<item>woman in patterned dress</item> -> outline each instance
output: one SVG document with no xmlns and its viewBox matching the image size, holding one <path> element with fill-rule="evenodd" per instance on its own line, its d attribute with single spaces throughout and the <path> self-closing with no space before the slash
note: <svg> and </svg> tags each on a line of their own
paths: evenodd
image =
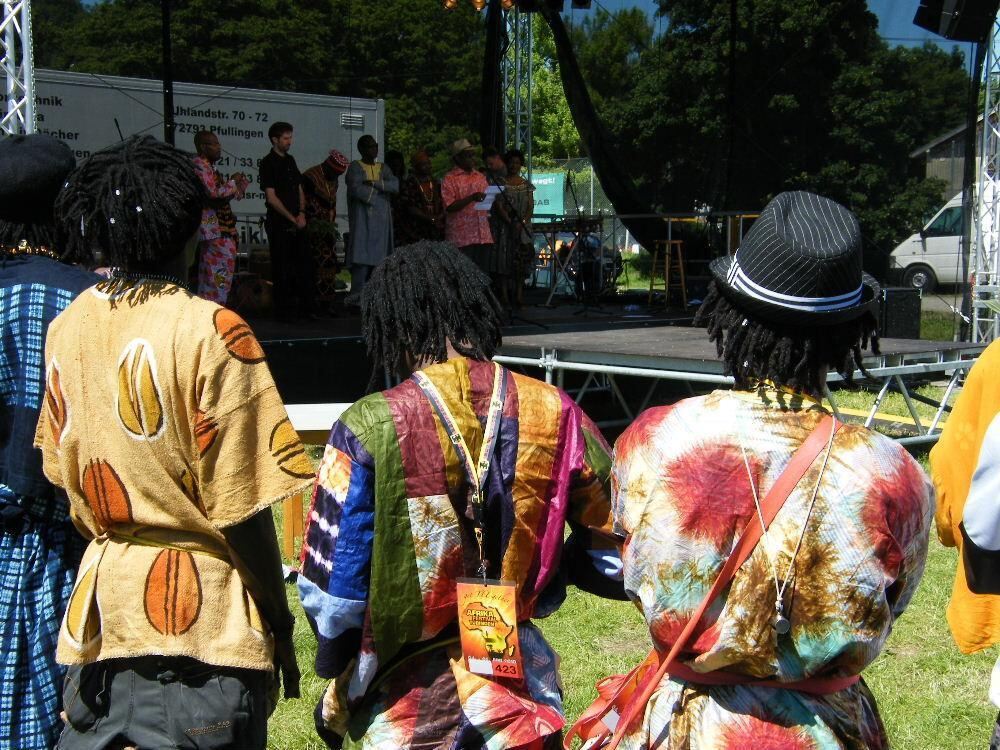
<svg viewBox="0 0 1000 750">
<path fill-rule="evenodd" d="M 869 340 L 877 352 L 875 305 L 879 286 L 861 271 L 861 239 L 856 218 L 842 206 L 814 194 L 783 193 L 768 205 L 735 254 L 714 261 L 712 285 L 699 314 L 736 387 L 645 411 L 616 442 L 612 476 L 616 529 L 628 535 L 623 561 L 626 590 L 642 611 L 659 657 L 665 657 L 703 600 L 745 529 L 760 521 L 761 539 L 699 621 L 648 701 L 621 730 L 620 748 L 700 748 L 787 748 L 797 750 L 884 748 L 889 745 L 875 700 L 859 674 L 880 655 L 895 621 L 908 605 L 923 572 L 933 507 L 932 487 L 919 465 L 899 444 L 860 425 L 831 422 L 822 403 L 828 367 L 849 381 Z M 803 441 L 817 428 L 824 430 L 821 451 L 765 530 L 760 505 Z"/>
<path fill-rule="evenodd" d="M 531 230 L 531 221 L 533 213 L 535 186 L 520 174 L 524 164 L 524 154 L 519 150 L 513 149 L 504 154 L 508 172 L 505 195 L 509 202 L 510 226 L 503 238 L 509 244 L 512 261 L 511 280 L 516 308 L 522 306 L 524 301 L 524 279 L 534 271 L 535 254 Z"/>
</svg>

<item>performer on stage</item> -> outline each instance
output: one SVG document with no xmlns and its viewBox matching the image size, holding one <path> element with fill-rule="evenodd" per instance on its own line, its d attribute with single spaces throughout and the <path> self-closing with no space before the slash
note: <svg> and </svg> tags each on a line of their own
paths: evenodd
<svg viewBox="0 0 1000 750">
<path fill-rule="evenodd" d="M 488 186 L 487 178 L 475 169 L 475 149 L 467 139 L 461 139 L 452 143 L 451 154 L 455 167 L 442 178 L 442 197 L 446 212 L 445 239 L 456 247 L 483 271 L 489 274 L 490 260 L 494 241 L 489 225 L 489 211 L 477 209 L 475 205 L 485 199 Z"/>
<path fill-rule="evenodd" d="M 893 625 L 906 608 L 922 576 L 933 509 L 932 487 L 918 463 L 896 442 L 859 425 L 840 423 L 822 405 L 828 368 L 849 382 L 870 340 L 874 350 L 878 284 L 862 272 L 861 233 L 855 216 L 839 204 L 808 192 L 779 194 L 764 210 L 735 253 L 712 262 L 713 281 L 696 319 L 705 325 L 736 388 L 645 411 L 616 441 L 613 471 L 615 521 L 628 535 L 624 559 L 625 589 L 642 611 L 655 646 L 634 699 L 619 703 L 621 748 L 764 747 L 816 750 L 889 747 L 876 702 L 860 675 L 882 652 Z M 719 578 L 717 596 L 708 596 Z"/>
<path fill-rule="evenodd" d="M 412 172 L 406 177 L 401 186 L 400 197 L 400 220 L 394 224 L 394 234 L 399 246 L 411 244 L 420 240 L 442 240 L 445 216 L 441 193 L 441 183 L 432 176 L 432 162 L 426 151 L 420 150 L 411 157 Z"/>
<path fill-rule="evenodd" d="M 348 168 L 345 179 L 347 188 L 350 233 L 347 250 L 347 262 L 351 269 L 352 281 L 348 303 L 355 306 L 360 304 L 360 295 L 372 272 L 393 250 L 393 228 L 390 196 L 399 192 L 399 181 L 388 166 L 376 160 L 379 148 L 375 138 L 365 134 L 359 140 L 357 146 L 362 158 L 352 162 Z"/>
<path fill-rule="evenodd" d="M 535 263 L 535 251 L 531 229 L 531 222 L 534 206 L 534 185 L 520 174 L 524 164 L 524 155 L 520 150 L 511 149 L 504 156 L 507 172 L 504 195 L 509 220 L 503 234 L 503 241 L 507 244 L 511 262 L 511 270 L 509 276 L 515 307 L 520 308 L 524 302 L 524 281 L 533 274 Z"/>
<path fill-rule="evenodd" d="M 264 189 L 267 207 L 266 228 L 269 240 L 275 311 L 278 318 L 285 321 L 291 321 L 299 317 L 314 318 L 315 274 L 311 254 L 303 242 L 302 231 L 306 227 L 305 200 L 301 176 L 294 157 L 289 153 L 293 142 L 293 126 L 286 122 L 276 122 L 267 130 L 272 148 L 261 161 L 259 172 L 260 185 Z"/>
<path fill-rule="evenodd" d="M 332 680 L 317 711 L 318 731 L 332 748 L 348 733 L 353 744 L 375 750 L 434 748 L 558 748 L 563 719 L 556 656 L 531 619 L 551 614 L 564 598 L 565 573 L 578 585 L 601 594 L 623 596 L 617 577 L 619 560 L 606 491 L 607 445 L 574 401 L 558 389 L 490 362 L 500 342 L 500 309 L 485 275 L 446 243 L 417 243 L 390 257 L 373 274 L 363 297 L 363 325 L 376 385 L 389 373 L 406 378 L 398 387 L 360 399 L 334 425 L 319 474 L 303 546 L 299 593 L 318 638 L 316 673 Z M 483 575 L 517 584 L 504 589 L 516 607 L 496 630 L 485 650 L 520 658 L 522 680 L 489 677 L 480 663 L 467 661 L 458 642 L 458 578 Z M 573 542 L 564 549 L 564 525 L 570 522 Z"/>
<path fill-rule="evenodd" d="M 333 148 L 323 162 L 308 169 L 303 174 L 303 187 L 306 200 L 305 204 L 306 224 L 305 237 L 316 271 L 317 299 L 325 304 L 328 311 L 332 312 L 336 289 L 336 277 L 339 270 L 336 257 L 336 242 L 339 236 L 337 224 L 337 194 L 340 176 L 345 172 L 349 164 L 347 157 Z"/>
<path fill-rule="evenodd" d="M 242 199 L 249 184 L 248 180 L 243 173 L 235 173 L 228 181 L 224 181 L 215 167 L 221 156 L 222 148 L 217 136 L 210 131 L 201 131 L 193 137 L 197 154 L 193 160 L 197 174 L 205 187 L 207 196 L 199 231 L 199 262 L 198 295 L 225 306 L 231 288 L 236 259 L 238 243 L 236 220 L 230 205 L 232 199 Z"/>
</svg>

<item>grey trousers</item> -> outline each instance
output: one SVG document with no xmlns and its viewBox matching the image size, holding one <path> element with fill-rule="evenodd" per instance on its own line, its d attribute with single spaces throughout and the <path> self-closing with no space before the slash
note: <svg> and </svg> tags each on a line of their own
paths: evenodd
<svg viewBox="0 0 1000 750">
<path fill-rule="evenodd" d="M 189 750 L 265 750 L 267 734 L 267 721 L 271 705 L 268 693 L 272 675 L 261 671 L 217 667 L 182 657 L 142 657 L 133 659 L 117 659 L 69 668 L 64 689 L 64 705 L 67 721 L 57 746 L 58 750 L 116 750 L 123 747 L 135 747 L 147 750 L 182 748 Z"/>
</svg>

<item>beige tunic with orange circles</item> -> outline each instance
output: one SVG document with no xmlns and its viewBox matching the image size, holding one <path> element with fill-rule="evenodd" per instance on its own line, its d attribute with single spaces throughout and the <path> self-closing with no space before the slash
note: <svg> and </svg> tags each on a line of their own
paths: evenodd
<svg viewBox="0 0 1000 750">
<path fill-rule="evenodd" d="M 64 665 L 147 655 L 183 655 L 214 665 L 271 670 L 273 644 L 268 630 L 241 579 L 221 530 L 243 521 L 276 502 L 312 487 L 313 468 L 287 417 L 257 340 L 239 315 L 172 286 L 136 305 L 119 295 L 112 299 L 97 286 L 80 295 L 51 325 L 46 342 L 46 394 L 35 442 L 43 450 L 45 475 L 68 493 L 73 521 L 92 540 L 85 553 L 61 629 L 57 657 Z"/>
</svg>

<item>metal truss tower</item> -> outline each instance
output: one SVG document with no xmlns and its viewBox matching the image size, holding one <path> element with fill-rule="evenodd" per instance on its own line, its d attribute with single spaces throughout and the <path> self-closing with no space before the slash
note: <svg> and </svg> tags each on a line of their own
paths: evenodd
<svg viewBox="0 0 1000 750">
<path fill-rule="evenodd" d="M 972 341 L 990 343 L 1000 334 L 1000 223 L 1000 17 L 994 21 L 989 39 L 983 71 L 984 103 L 979 173 L 976 195 L 974 256 L 972 260 Z"/>
<path fill-rule="evenodd" d="M 520 149 L 525 153 L 526 168 L 530 176 L 532 132 L 532 91 L 533 55 L 532 14 L 515 9 L 504 12 L 507 38 L 507 45 L 502 58 L 502 77 L 504 97 L 505 132 L 505 146 Z"/>
<path fill-rule="evenodd" d="M 0 21 L 0 72 L 6 81 L 5 105 L 0 122 L 0 136 L 35 132 L 34 74 L 32 45 L 30 0 L 2 0 L 2 17 Z"/>
</svg>

